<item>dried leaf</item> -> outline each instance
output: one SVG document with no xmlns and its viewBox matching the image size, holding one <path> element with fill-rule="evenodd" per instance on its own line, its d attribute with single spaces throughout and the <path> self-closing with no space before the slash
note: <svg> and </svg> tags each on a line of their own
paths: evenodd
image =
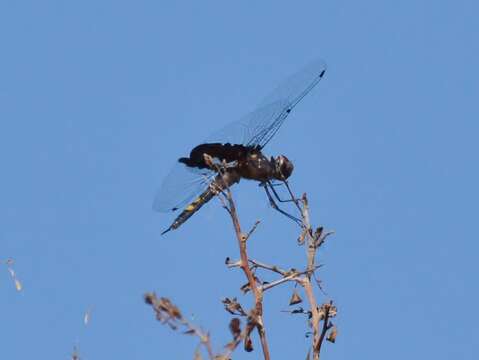
<svg viewBox="0 0 479 360">
<path fill-rule="evenodd" d="M 302 300 L 298 293 L 295 291 L 293 291 L 293 293 L 289 302 L 289 306 L 298 304 L 302 302 Z"/>
<path fill-rule="evenodd" d="M 306 230 L 304 230 L 304 232 L 303 230 L 297 240 L 298 245 L 300 245 L 300 246 L 304 244 L 306 235 Z"/>
<path fill-rule="evenodd" d="M 237 339 L 241 334 L 241 323 L 239 318 L 233 318 L 230 322 L 229 327 L 234 339 Z"/>
<path fill-rule="evenodd" d="M 230 298 L 224 298 L 222 301 L 225 307 L 225 310 L 234 315 L 237 315 L 246 316 L 246 314 L 242 307 L 239 303 L 236 298 L 228 299 Z"/>
<path fill-rule="evenodd" d="M 245 351 L 250 352 L 254 351 L 253 350 L 252 340 L 251 339 L 249 335 L 248 335 L 245 339 L 244 347 Z"/>
<path fill-rule="evenodd" d="M 180 310 L 167 298 L 163 297 L 160 300 L 159 307 L 166 312 L 173 318 L 177 319 L 181 319 L 182 317 Z"/>
<path fill-rule="evenodd" d="M 146 304 L 151 305 L 155 313 L 157 320 L 167 324 L 174 330 L 178 329 L 178 327 L 182 325 L 183 318 L 180 311 L 168 298 L 162 297 L 158 299 L 154 293 L 146 293 L 144 296 L 144 300 Z"/>
<path fill-rule="evenodd" d="M 242 286 L 241 286 L 240 290 L 244 293 L 246 294 L 249 290 L 250 292 L 250 285 L 251 284 L 247 283 L 245 284 Z"/>
<path fill-rule="evenodd" d="M 337 330 L 336 326 L 333 326 L 333 327 L 329 333 L 328 337 L 325 339 L 332 343 L 335 343 L 337 335 Z"/>
<path fill-rule="evenodd" d="M 326 313 L 328 318 L 332 318 L 336 316 L 337 314 L 337 310 L 336 306 L 332 305 L 332 302 L 328 303 L 326 303 L 321 305 L 321 307 L 317 310 L 319 310 L 320 320 L 322 320 L 326 317 Z"/>
<path fill-rule="evenodd" d="M 303 308 L 301 307 L 298 308 L 291 311 L 291 314 L 304 314 L 305 312 Z"/>
<path fill-rule="evenodd" d="M 317 240 L 320 238 L 323 232 L 324 228 L 321 226 L 319 227 L 315 230 L 314 239 Z"/>
</svg>

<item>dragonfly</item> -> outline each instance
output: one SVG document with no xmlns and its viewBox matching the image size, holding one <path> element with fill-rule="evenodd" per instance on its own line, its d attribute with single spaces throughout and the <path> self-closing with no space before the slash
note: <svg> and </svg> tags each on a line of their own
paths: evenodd
<svg viewBox="0 0 479 360">
<path fill-rule="evenodd" d="M 286 156 L 268 157 L 263 153 L 263 149 L 276 134 L 295 107 L 323 78 L 327 68 L 326 63 L 321 59 L 316 59 L 285 79 L 269 95 L 265 97 L 255 109 L 239 119 L 227 125 L 193 148 L 188 156 L 179 158 L 164 180 L 154 199 L 153 209 L 160 212 L 175 212 L 183 208 L 172 223 L 162 234 L 177 229 L 201 208 L 219 193 L 243 179 L 257 181 L 265 190 L 272 207 L 295 221 L 299 220 L 281 209 L 273 198 L 283 203 L 274 187 L 279 182 L 285 183 L 292 173 L 294 168 L 293 164 Z"/>
</svg>

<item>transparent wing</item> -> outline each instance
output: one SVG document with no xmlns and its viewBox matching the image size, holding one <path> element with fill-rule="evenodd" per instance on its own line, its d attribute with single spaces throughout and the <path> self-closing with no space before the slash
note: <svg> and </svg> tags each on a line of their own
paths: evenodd
<svg viewBox="0 0 479 360">
<path fill-rule="evenodd" d="M 297 72 L 290 76 L 261 101 L 258 108 L 241 119 L 226 126 L 218 132 L 209 137 L 205 142 L 216 142 L 238 144 L 263 147 L 269 142 L 279 129 L 291 111 L 317 84 L 322 79 L 327 67 L 323 60 L 318 59 L 312 62 Z"/>
<path fill-rule="evenodd" d="M 258 134 L 264 133 L 264 130 L 269 128 L 276 120 L 282 118 L 284 115 L 284 109 L 287 108 L 287 103 L 283 101 L 278 101 L 273 103 L 262 106 L 238 120 L 227 125 L 207 138 L 203 143 L 225 143 L 249 145 L 261 145 L 257 141 Z"/>
<path fill-rule="evenodd" d="M 321 59 L 316 59 L 308 64 L 298 71 L 288 77 L 284 80 L 267 96 L 259 103 L 263 105 L 271 103 L 281 100 L 288 102 L 291 109 L 299 103 L 317 84 L 322 78 L 327 68 L 326 63 Z"/>
<path fill-rule="evenodd" d="M 215 172 L 207 169 L 202 169 L 190 168 L 181 163 L 177 162 L 166 177 L 156 195 L 153 204 L 153 209 L 160 212 L 167 212 L 176 210 L 185 206 L 194 198 L 204 191 L 214 178 L 216 174 Z"/>
</svg>

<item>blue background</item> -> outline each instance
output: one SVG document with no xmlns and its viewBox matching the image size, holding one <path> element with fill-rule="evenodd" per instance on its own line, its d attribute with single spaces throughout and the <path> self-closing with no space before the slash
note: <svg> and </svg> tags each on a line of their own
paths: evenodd
<svg viewBox="0 0 479 360">
<path fill-rule="evenodd" d="M 150 308 L 142 303 L 142 294 L 148 290 L 172 298 L 194 322 L 211 331 L 217 350 L 229 340 L 228 316 L 219 299 L 238 295 L 246 307 L 251 303 L 237 288 L 245 282 L 241 272 L 224 268 L 225 256 L 238 257 L 230 219 L 215 199 L 180 229 L 160 238 L 160 232 L 172 222 L 173 216 L 151 212 L 151 202 L 170 165 L 208 134 L 245 114 L 284 78 L 315 57 L 323 57 L 330 67 L 318 87 L 298 106 L 266 150 L 269 155 L 284 154 L 294 161 L 293 189 L 309 194 L 313 221 L 338 232 L 320 252 L 317 260 L 325 265 L 320 274 L 327 295 L 318 294 L 322 301 L 333 298 L 339 307 L 337 344 L 326 346 L 324 359 L 476 358 L 477 354 L 477 214 L 479 173 L 477 169 L 478 26 L 476 1 L 209 1 L 181 1 L 4 1 L 0 6 L 0 259 L 12 258 L 25 291 L 16 292 L 4 265 L 0 275 L 0 345 L 4 359 L 67 359 L 76 343 L 85 359 L 191 359 L 197 340 L 174 333 L 155 321 Z M 257 218 L 263 221 L 249 245 L 252 258 L 288 267 L 304 265 L 304 249 L 295 244 L 298 228 L 270 209 L 257 185 L 244 181 L 234 189 L 243 226 L 247 229 Z M 264 306 L 273 359 L 304 359 L 309 342 L 305 319 L 285 314 L 292 285 L 268 292 Z M 248 355 L 239 349 L 236 359 L 259 359 L 259 351 Z M 92 308 L 91 323 L 85 327 L 81 321 L 87 308 Z"/>
</svg>

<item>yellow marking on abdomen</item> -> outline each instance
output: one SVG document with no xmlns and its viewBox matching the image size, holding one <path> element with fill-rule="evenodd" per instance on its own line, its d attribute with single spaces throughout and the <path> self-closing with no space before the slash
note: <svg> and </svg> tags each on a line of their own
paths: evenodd
<svg viewBox="0 0 479 360">
<path fill-rule="evenodd" d="M 185 209 L 187 211 L 193 211 L 196 207 L 202 200 L 201 196 L 200 198 L 199 196 L 198 198 L 188 205 Z"/>
</svg>

